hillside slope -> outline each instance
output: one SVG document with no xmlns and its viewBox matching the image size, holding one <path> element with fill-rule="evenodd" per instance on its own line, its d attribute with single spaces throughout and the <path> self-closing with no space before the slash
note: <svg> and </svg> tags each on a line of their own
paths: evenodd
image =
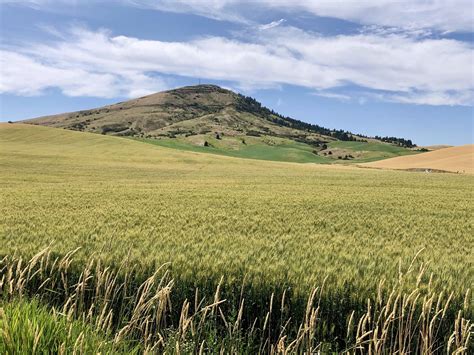
<svg viewBox="0 0 474 355">
<path fill-rule="evenodd" d="M 305 132 L 274 122 L 278 117 L 270 112 L 258 112 L 258 107 L 251 107 L 253 102 L 247 102 L 244 97 L 233 92 L 213 85 L 197 85 L 166 91 L 100 108 L 37 118 L 24 121 L 29 123 L 76 130 L 115 135 L 151 138 L 185 136 L 213 133 L 228 135 L 252 135 L 256 136 L 265 134 L 295 138 L 306 138 L 311 141 L 328 140 L 336 139 L 311 132 Z"/>
<path fill-rule="evenodd" d="M 415 153 L 406 147 L 413 147 L 412 141 L 393 137 L 376 139 L 360 136 L 341 130 L 331 130 L 314 124 L 310 124 L 283 116 L 263 106 L 256 100 L 213 85 L 197 85 L 166 91 L 100 108 L 37 118 L 24 121 L 25 123 L 111 135 L 131 137 L 145 142 L 178 149 L 257 159 L 298 162 L 330 163 L 337 162 L 363 162 Z"/>
<path fill-rule="evenodd" d="M 410 156 L 398 157 L 371 163 L 363 164 L 363 166 L 377 168 L 382 168 L 402 170 L 435 170 L 462 173 L 474 174 L 474 144 L 466 145 L 447 148 L 432 151 L 414 156 Z"/>
</svg>

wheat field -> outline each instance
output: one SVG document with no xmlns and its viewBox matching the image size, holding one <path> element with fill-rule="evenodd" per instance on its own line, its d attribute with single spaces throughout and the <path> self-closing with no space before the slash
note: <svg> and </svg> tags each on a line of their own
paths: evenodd
<svg viewBox="0 0 474 355">
<path fill-rule="evenodd" d="M 359 340 L 359 351 L 367 351 L 363 330 L 376 335 L 375 314 L 392 314 L 387 309 L 397 304 L 389 295 L 395 289 L 415 317 L 443 317 L 447 323 L 436 333 L 405 346 L 381 348 L 376 339 L 371 338 L 372 353 L 383 353 L 390 349 L 425 349 L 427 353 L 439 351 L 438 347 L 463 352 L 470 348 L 466 340 L 473 311 L 473 301 L 469 290 L 474 282 L 472 222 L 473 176 L 451 174 L 429 174 L 249 160 L 178 151 L 121 138 L 18 124 L 1 124 L 0 129 L 0 256 L 4 256 L 1 269 L 4 327 L 15 312 L 33 308 L 45 317 L 59 317 L 47 307 L 69 307 L 80 303 L 69 301 L 71 288 L 76 290 L 87 265 L 98 263 L 120 275 L 131 292 L 145 292 L 139 288 L 156 269 L 167 270 L 157 291 L 173 287 L 168 300 L 176 307 L 168 311 L 164 299 L 159 298 L 170 327 L 177 332 L 158 341 L 149 332 L 141 343 L 150 351 L 187 352 L 237 351 L 236 338 L 250 344 L 248 352 L 287 352 L 356 349 Z M 179 348 L 185 305 L 197 299 L 196 293 L 206 298 L 210 307 L 194 305 L 194 312 L 221 312 L 225 321 L 206 330 L 210 338 L 231 339 L 218 343 L 214 349 L 202 337 L 195 341 L 193 350 Z M 40 271 L 27 278 L 36 265 L 24 270 L 18 264 L 20 258 L 26 266 L 31 258 L 45 250 L 41 256 L 51 255 L 41 263 L 50 273 L 49 278 Z M 83 312 L 76 306 L 69 314 L 89 326 L 101 318 L 85 304 Z M 60 287 L 55 297 L 37 287 L 58 280 L 66 274 L 74 281 Z M 116 340 L 121 328 L 111 320 L 99 324 L 103 336 Z M 63 261 L 72 250 L 75 258 L 63 269 L 48 263 L 56 257 Z M 229 333 L 230 320 L 238 323 L 239 336 L 223 337 L 220 332 Z M 41 304 L 23 304 L 17 295 L 39 298 Z M 251 333 L 253 316 L 261 321 L 259 337 Z M 273 319 L 265 321 L 273 302 L 281 304 Z M 348 336 L 349 323 L 360 322 L 355 338 Z M 160 319 L 153 318 L 154 330 L 168 329 Z M 415 327 L 414 334 L 429 334 L 429 323 L 424 331 Z M 295 324 L 284 328 L 283 314 Z M 132 309 L 136 303 L 123 299 L 121 303 Z M 308 298 L 317 300 L 317 307 L 308 306 Z M 136 321 L 135 326 L 143 330 L 147 323 Z M 134 339 L 135 333 L 124 330 L 122 334 Z M 288 347 L 292 336 L 301 341 Z M 262 333 L 271 328 L 273 333 L 262 337 Z M 132 311 L 127 322 L 135 321 Z M 379 308 L 367 304 L 378 301 Z M 114 313 L 110 319 L 122 318 Z M 124 261 L 131 271 L 125 271 Z"/>
<path fill-rule="evenodd" d="M 471 144 L 460 146 L 443 148 L 414 156 L 397 157 L 388 159 L 381 161 L 363 164 L 363 166 L 377 168 L 396 169 L 407 170 L 411 169 L 422 170 L 429 170 L 433 169 L 448 172 L 474 174 L 474 145 Z"/>
</svg>

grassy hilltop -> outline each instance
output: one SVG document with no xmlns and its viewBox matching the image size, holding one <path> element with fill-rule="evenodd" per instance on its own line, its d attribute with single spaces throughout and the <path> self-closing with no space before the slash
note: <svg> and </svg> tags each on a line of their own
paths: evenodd
<svg viewBox="0 0 474 355">
<path fill-rule="evenodd" d="M 145 348 L 171 352 L 266 352 L 276 348 L 294 351 L 336 350 L 383 345 L 387 351 L 442 347 L 463 348 L 466 323 L 459 318 L 459 336 L 449 343 L 457 316 L 472 317 L 473 305 L 468 289 L 474 282 L 472 238 L 472 176 L 384 171 L 329 165 L 308 165 L 240 159 L 165 148 L 128 139 L 30 125 L 4 124 L 0 126 L 0 255 L 7 256 L 0 265 L 5 282 L 0 283 L 3 312 L 0 321 L 12 338 L 0 337 L 0 350 L 11 349 L 7 340 L 22 336 L 35 338 L 34 324 L 56 324 L 66 314 L 75 321 L 70 335 L 51 330 L 51 343 L 71 349 L 86 340 L 78 334 L 91 334 L 83 349 L 98 348 L 108 351 L 140 352 Z M 14 321 L 30 313 L 31 333 Z M 388 330 L 382 343 L 376 330 L 378 318 Z M 433 320 L 433 329 L 424 344 L 420 334 L 428 334 L 424 324 Z M 147 280 L 154 270 L 168 262 L 155 277 L 162 281 Z M 50 250 L 27 264 L 27 260 L 48 246 Z M 315 287 L 317 291 L 309 304 L 307 298 Z M 144 293 L 156 288 L 157 295 Z M 73 256 L 64 256 L 79 247 Z"/>
</svg>

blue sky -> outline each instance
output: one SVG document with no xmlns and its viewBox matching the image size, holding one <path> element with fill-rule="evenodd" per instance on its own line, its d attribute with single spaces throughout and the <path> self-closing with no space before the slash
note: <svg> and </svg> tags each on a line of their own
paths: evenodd
<svg viewBox="0 0 474 355">
<path fill-rule="evenodd" d="M 340 1 L 276 0 L 245 1 L 231 0 L 135 0 L 99 1 L 48 0 L 16 1 L 0 0 L 1 11 L 0 62 L 0 121 L 14 120 L 95 107 L 184 85 L 212 83 L 255 97 L 265 105 L 283 114 L 308 122 L 369 135 L 392 135 L 413 139 L 418 145 L 473 143 L 474 68 L 473 6 L 470 0 L 401 0 L 397 1 L 381 0 Z"/>
</svg>

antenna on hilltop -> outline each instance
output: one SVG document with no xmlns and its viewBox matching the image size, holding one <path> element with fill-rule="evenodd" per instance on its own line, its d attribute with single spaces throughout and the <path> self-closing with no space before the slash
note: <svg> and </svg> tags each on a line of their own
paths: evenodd
<svg viewBox="0 0 474 355">
<path fill-rule="evenodd" d="M 201 79 L 199 77 L 199 85 L 201 85 Z"/>
</svg>

